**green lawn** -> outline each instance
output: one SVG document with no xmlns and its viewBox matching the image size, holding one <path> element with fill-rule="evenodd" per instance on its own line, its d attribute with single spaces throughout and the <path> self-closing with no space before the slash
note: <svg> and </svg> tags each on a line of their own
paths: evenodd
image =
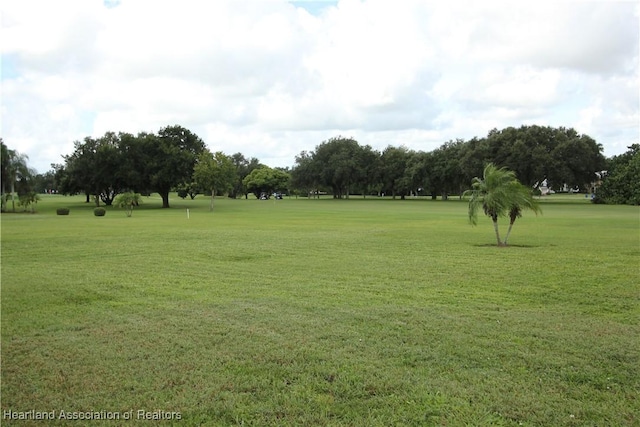
<svg viewBox="0 0 640 427">
<path fill-rule="evenodd" d="M 216 199 L 215 212 L 208 212 L 209 199 L 181 200 L 173 196 L 171 209 L 160 209 L 160 198 L 151 197 L 128 219 L 123 211 L 108 207 L 106 217 L 95 217 L 81 197 L 44 196 L 36 214 L 2 214 L 1 393 L 2 425 L 86 425 L 86 421 L 12 421 L 6 411 L 73 412 L 97 411 L 100 416 L 132 414 L 132 421 L 93 421 L 90 425 L 411 426 L 437 425 L 574 426 L 630 426 L 640 424 L 640 211 L 639 207 L 592 205 L 581 196 L 552 196 L 542 200 L 543 216 L 527 214 L 515 224 L 508 248 L 496 248 L 491 221 L 483 217 L 476 228 L 467 224 L 466 202 L 380 199 L 323 200 L 289 199 L 274 201 Z M 174 419 L 162 422 L 136 420 L 139 410 Z M 70 216 L 55 216 L 55 207 L 70 207 Z"/>
</svg>

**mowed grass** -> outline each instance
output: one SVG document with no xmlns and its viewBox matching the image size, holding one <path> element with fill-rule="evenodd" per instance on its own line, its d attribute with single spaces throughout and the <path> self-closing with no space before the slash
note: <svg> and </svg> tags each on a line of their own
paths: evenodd
<svg viewBox="0 0 640 427">
<path fill-rule="evenodd" d="M 121 210 L 108 207 L 106 217 L 95 217 L 81 198 L 50 196 L 38 203 L 39 214 L 2 214 L 2 412 L 6 411 L 134 411 L 133 421 L 92 421 L 91 425 L 393 426 L 457 425 L 551 426 L 606 425 L 627 426 L 640 425 L 640 211 L 637 207 L 592 205 L 578 196 L 544 198 L 542 216 L 527 214 L 516 223 L 508 248 L 497 248 L 490 220 L 483 218 L 477 227 L 468 226 L 465 201 L 353 199 L 349 200 L 289 199 L 274 201 L 216 199 L 215 212 L 208 212 L 208 199 L 182 200 L 172 197 L 172 209 L 160 209 L 160 199 L 151 197 L 128 219 Z M 179 412 L 181 420 L 136 421 L 137 410 Z M 4 418 L 1 425 L 79 425 L 77 421 L 21 421 Z M 55 216 L 55 207 L 71 207 L 70 216 Z"/>
</svg>

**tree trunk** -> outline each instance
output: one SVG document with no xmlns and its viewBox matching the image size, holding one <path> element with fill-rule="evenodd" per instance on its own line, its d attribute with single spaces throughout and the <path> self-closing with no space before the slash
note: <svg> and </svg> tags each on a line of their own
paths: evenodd
<svg viewBox="0 0 640 427">
<path fill-rule="evenodd" d="M 159 192 L 162 199 L 162 208 L 169 208 L 169 193 L 168 191 Z"/>
<path fill-rule="evenodd" d="M 215 193 L 215 189 L 212 189 L 211 192 L 211 198 L 210 207 L 210 211 L 213 211 L 214 207 L 214 201 Z"/>
<path fill-rule="evenodd" d="M 12 179 L 11 186 L 11 191 L 12 209 L 13 213 L 15 213 L 15 183 Z"/>
<path fill-rule="evenodd" d="M 108 206 L 112 206 L 113 200 L 115 198 L 116 194 L 114 193 L 108 194 L 110 193 L 101 193 L 100 198 L 104 204 L 104 205 Z"/>
<path fill-rule="evenodd" d="M 496 218 L 492 218 L 493 223 L 497 241 L 497 245 L 500 246 L 504 246 L 500 238 L 498 225 L 497 216 Z"/>
<path fill-rule="evenodd" d="M 504 240 L 504 246 L 506 246 L 512 229 L 512 227 L 515 221 L 515 218 L 510 221 L 510 222 L 507 233 Z"/>
</svg>

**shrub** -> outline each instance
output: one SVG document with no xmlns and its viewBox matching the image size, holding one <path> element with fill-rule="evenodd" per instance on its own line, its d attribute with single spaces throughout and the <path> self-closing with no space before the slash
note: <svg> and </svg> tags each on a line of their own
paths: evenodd
<svg viewBox="0 0 640 427">
<path fill-rule="evenodd" d="M 70 210 L 67 208 L 58 208 L 56 211 L 57 215 L 69 215 Z"/>
<path fill-rule="evenodd" d="M 123 193 L 117 195 L 114 200 L 114 205 L 121 208 L 125 208 L 127 217 L 131 217 L 134 207 L 139 205 L 141 202 L 141 195 L 138 193 L 129 192 Z"/>
<path fill-rule="evenodd" d="M 93 210 L 95 216 L 105 216 L 106 212 L 107 211 L 103 208 L 99 207 L 97 208 L 95 208 L 94 211 Z"/>
<path fill-rule="evenodd" d="M 23 211 L 25 212 L 29 211 L 32 213 L 36 213 L 36 207 L 37 203 L 40 199 L 40 196 L 34 191 L 27 192 L 29 193 L 19 195 L 19 205 L 23 206 Z"/>
</svg>

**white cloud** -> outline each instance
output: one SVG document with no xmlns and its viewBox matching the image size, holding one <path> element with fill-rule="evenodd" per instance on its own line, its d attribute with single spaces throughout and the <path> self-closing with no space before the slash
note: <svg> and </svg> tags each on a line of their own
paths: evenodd
<svg viewBox="0 0 640 427">
<path fill-rule="evenodd" d="M 180 124 L 199 134 L 214 150 L 244 154 L 272 165 L 292 166 L 296 155 L 339 133 L 379 149 L 391 144 L 428 151 L 451 139 L 484 136 L 490 129 L 529 124 L 575 127 L 604 145 L 606 155 L 618 154 L 639 138 L 638 39 L 638 6 L 632 2 L 442 2 L 366 0 L 343 0 L 321 4 L 278 0 L 229 0 L 210 2 L 195 0 L 125 0 L 105 3 L 99 0 L 4 0 L 0 6 L 2 23 L 2 119 L 0 135 L 9 146 L 29 155 L 33 166 L 43 171 L 73 149 L 73 141 L 111 131 L 154 132 L 167 125 Z"/>
</svg>

